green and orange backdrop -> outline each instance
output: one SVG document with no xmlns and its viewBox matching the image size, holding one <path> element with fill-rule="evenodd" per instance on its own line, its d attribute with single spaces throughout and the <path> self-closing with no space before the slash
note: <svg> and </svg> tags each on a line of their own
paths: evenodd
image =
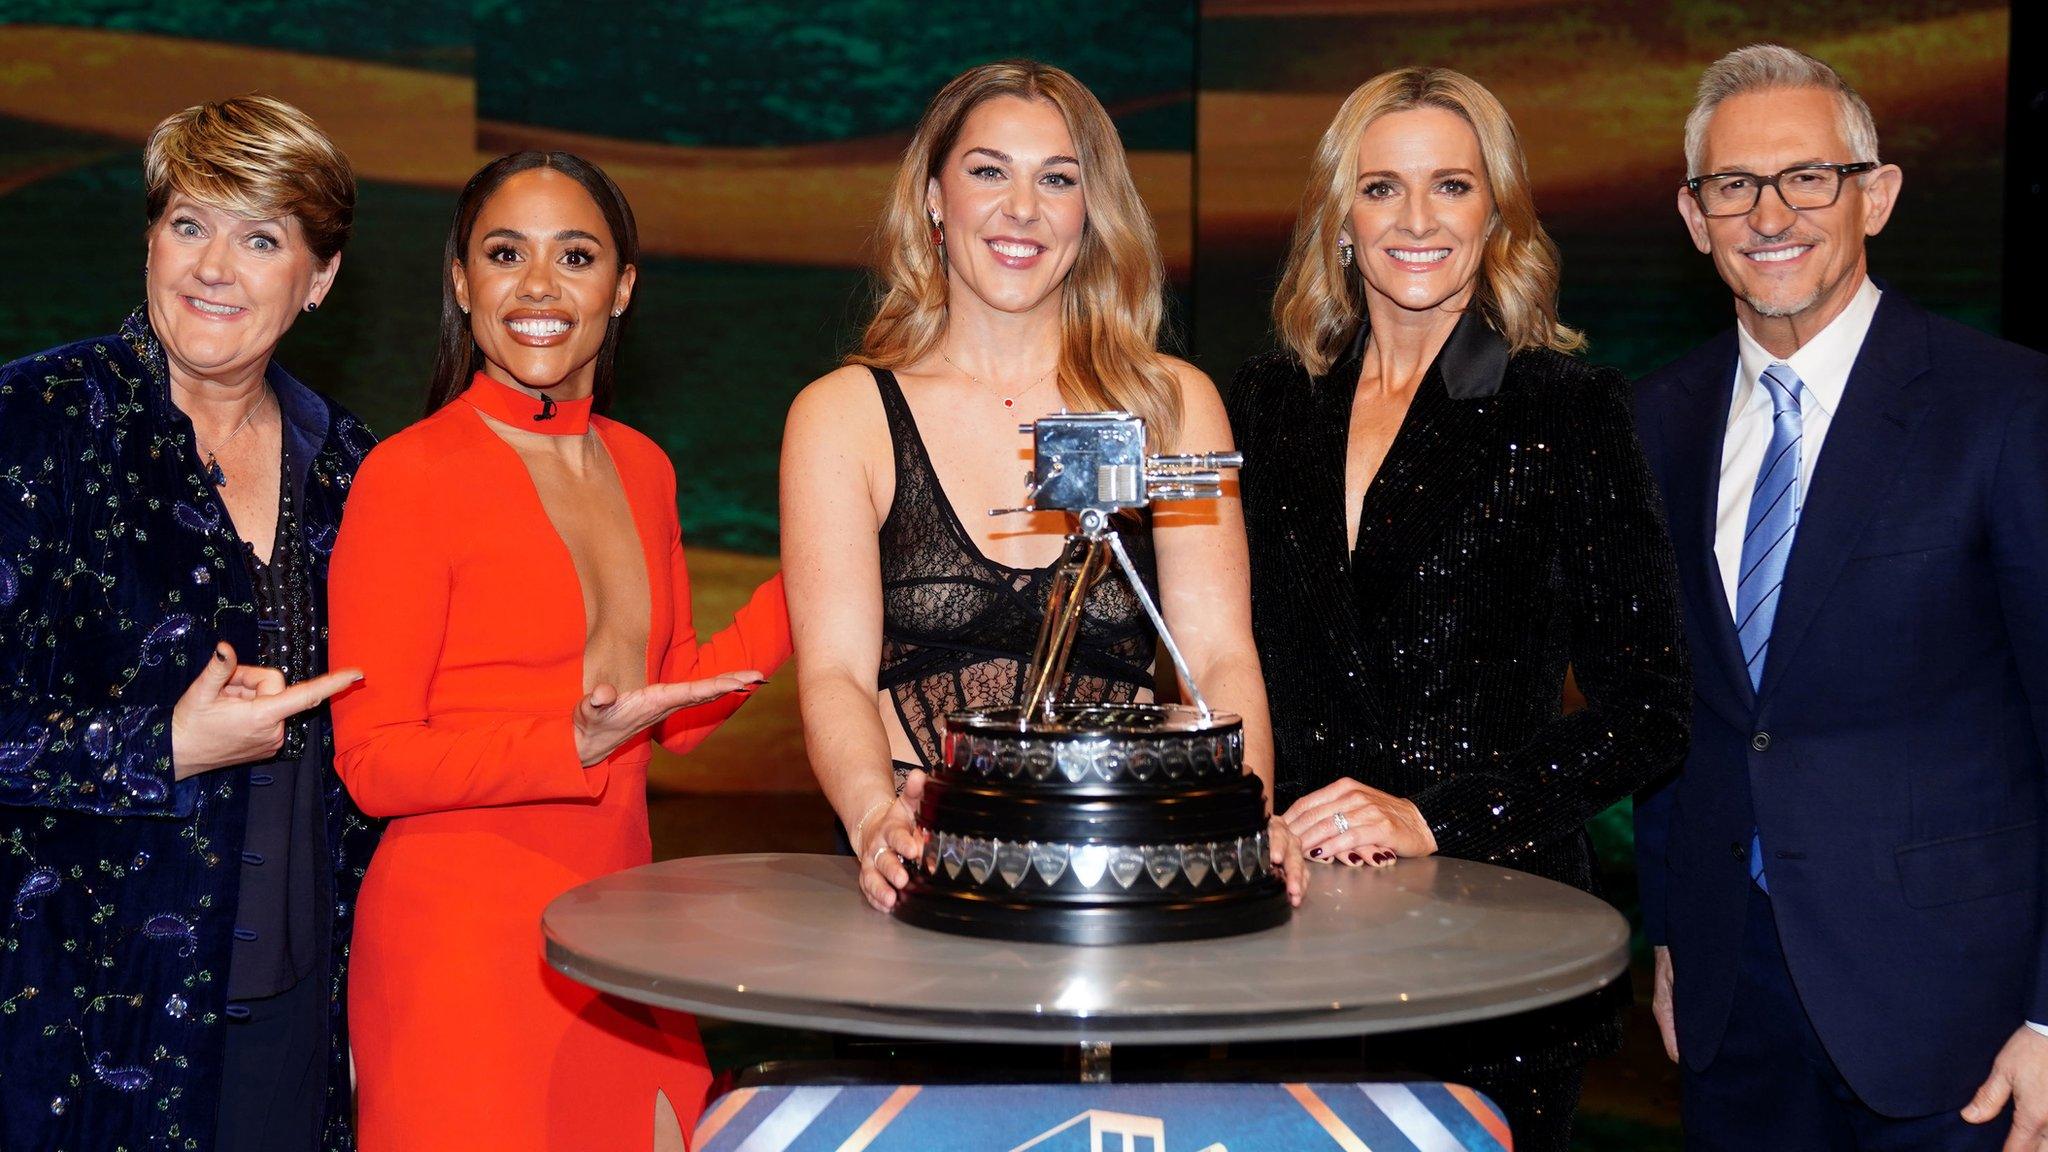
<svg viewBox="0 0 2048 1152">
<path fill-rule="evenodd" d="M 1868 96 L 1887 157 L 1906 168 L 1905 199 L 1873 258 L 1890 282 L 1935 308 L 1997 331 L 2009 10 L 2001 0 L 1310 0 L 978 0 L 708 0 L 671 4 L 321 0 L 0 0 L 0 360 L 111 328 L 140 297 L 142 204 L 138 144 L 162 115 L 205 99 L 258 90 L 298 103 L 327 127 L 357 164 L 363 183 L 358 228 L 329 306 L 290 333 L 281 361 L 388 433 L 418 416 L 437 312 L 440 251 L 456 188 L 488 157 L 518 147 L 570 148 L 603 163 L 633 199 L 647 247 L 615 415 L 655 436 L 674 456 L 702 624 L 715 627 L 776 563 L 776 451 L 787 401 L 848 349 L 868 298 L 861 268 L 877 210 L 900 149 L 929 94 L 963 67 L 1008 55 L 1036 55 L 1076 72 L 1115 114 L 1175 281 L 1173 345 L 1220 381 L 1269 340 L 1266 301 L 1314 143 L 1346 91 L 1376 72 L 1413 61 L 1458 66 L 1494 89 L 1515 116 L 1529 153 L 1538 204 L 1565 253 L 1565 317 L 1591 334 L 1591 357 L 1640 372 L 1728 323 L 1726 295 L 1684 236 L 1671 202 L 1682 171 L 1681 126 L 1699 68 L 1733 46 L 1778 39 L 1832 61 Z M 792 676 L 785 675 L 689 761 L 658 764 L 657 837 L 664 853 L 698 851 L 719 828 L 718 847 L 819 845 L 828 818 L 811 785 L 796 719 Z M 1625 819 L 1610 813 L 1602 840 L 1615 862 L 1625 859 Z M 753 820 L 704 818 L 740 805 Z"/>
</svg>

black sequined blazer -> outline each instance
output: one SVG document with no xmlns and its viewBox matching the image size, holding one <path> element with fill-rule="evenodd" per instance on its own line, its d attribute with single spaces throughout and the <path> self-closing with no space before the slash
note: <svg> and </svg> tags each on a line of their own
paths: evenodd
<svg viewBox="0 0 2048 1152">
<path fill-rule="evenodd" d="M 1363 503 L 1356 550 L 1347 556 L 1344 493 L 1347 430 L 1365 333 L 1327 374 L 1311 380 L 1297 358 L 1276 352 L 1250 360 L 1237 374 L 1227 404 L 1244 460 L 1240 484 L 1250 546 L 1255 634 L 1268 685 L 1276 753 L 1276 802 L 1282 810 L 1304 794 L 1346 775 L 1415 801 L 1445 855 L 1503 864 L 1596 891 L 1586 821 L 1677 766 L 1686 752 L 1691 690 L 1672 552 L 1660 501 L 1635 433 L 1622 374 L 1543 349 L 1510 355 L 1506 343 L 1473 312 L 1461 321 L 1425 378 Z M 1588 704 L 1568 716 L 1561 707 L 1568 667 Z"/>
</svg>

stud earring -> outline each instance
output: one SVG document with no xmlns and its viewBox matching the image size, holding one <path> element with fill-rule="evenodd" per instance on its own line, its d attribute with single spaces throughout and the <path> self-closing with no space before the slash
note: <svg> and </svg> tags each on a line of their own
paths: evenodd
<svg viewBox="0 0 2048 1152">
<path fill-rule="evenodd" d="M 316 301 L 309 301 L 304 305 L 304 310 L 308 313 L 316 312 L 320 304 Z"/>
<path fill-rule="evenodd" d="M 1347 240 L 1340 239 L 1337 244 L 1337 255 L 1338 263 L 1341 268 L 1348 268 L 1352 266 L 1355 258 L 1353 244 Z"/>
</svg>

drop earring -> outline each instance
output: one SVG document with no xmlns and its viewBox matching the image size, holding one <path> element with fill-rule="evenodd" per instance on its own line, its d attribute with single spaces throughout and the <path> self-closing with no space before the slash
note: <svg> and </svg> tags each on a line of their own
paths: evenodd
<svg viewBox="0 0 2048 1152">
<path fill-rule="evenodd" d="M 1355 258 L 1353 244 L 1348 240 L 1340 239 L 1337 244 L 1337 261 L 1341 269 L 1352 267 Z"/>
<path fill-rule="evenodd" d="M 935 247 L 943 249 L 944 244 L 944 233 L 940 219 L 936 212 L 928 210 L 928 217 L 931 227 L 931 237 L 932 243 Z"/>
</svg>

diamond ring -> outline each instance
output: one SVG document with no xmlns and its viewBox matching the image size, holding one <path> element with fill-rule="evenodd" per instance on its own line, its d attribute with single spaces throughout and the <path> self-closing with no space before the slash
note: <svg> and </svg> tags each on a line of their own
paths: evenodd
<svg viewBox="0 0 2048 1152">
<path fill-rule="evenodd" d="M 1348 832 L 1351 826 L 1350 822 L 1342 812 L 1338 812 L 1332 817 L 1332 821 L 1337 830 L 1340 834 Z"/>
</svg>

